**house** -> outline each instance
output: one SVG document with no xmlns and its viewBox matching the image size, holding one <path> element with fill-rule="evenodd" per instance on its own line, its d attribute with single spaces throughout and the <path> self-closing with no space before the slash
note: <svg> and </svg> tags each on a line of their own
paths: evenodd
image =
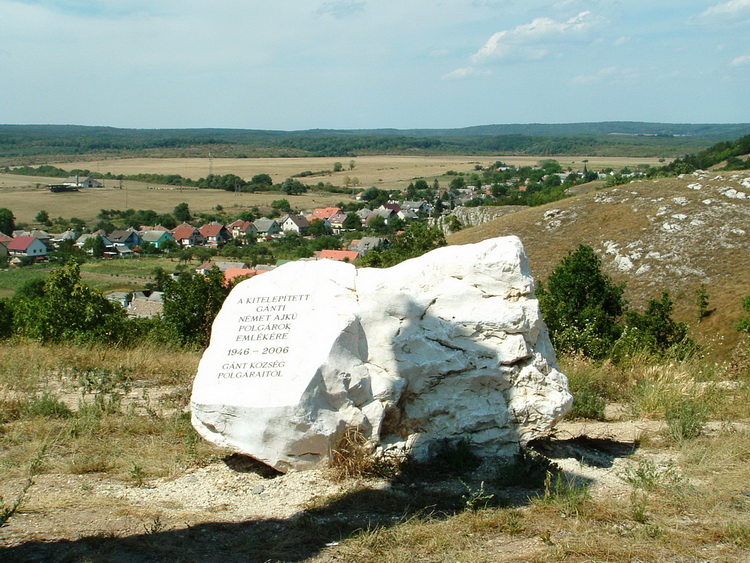
<svg viewBox="0 0 750 563">
<path fill-rule="evenodd" d="M 253 238 L 259 234 L 256 227 L 251 221 L 237 220 L 227 226 L 227 228 L 234 239 Z"/>
<path fill-rule="evenodd" d="M 347 213 L 339 212 L 327 218 L 333 232 L 337 234 L 344 230 L 343 222 L 347 219 Z"/>
<path fill-rule="evenodd" d="M 121 306 L 123 309 L 127 308 L 130 303 L 133 296 L 130 292 L 117 291 L 106 294 L 106 299 Z"/>
<path fill-rule="evenodd" d="M 233 282 L 239 278 L 248 278 L 268 272 L 269 270 L 260 269 L 244 268 L 228 268 L 224 273 L 225 283 Z"/>
<path fill-rule="evenodd" d="M 427 202 L 423 201 L 404 201 L 401 205 L 401 211 L 410 211 L 417 214 L 429 214 L 431 211 L 431 206 Z"/>
<path fill-rule="evenodd" d="M 205 239 L 198 229 L 187 223 L 183 223 L 177 227 L 171 232 L 174 239 L 181 247 L 186 248 L 204 244 Z"/>
<path fill-rule="evenodd" d="M 384 220 L 386 225 L 390 223 L 397 214 L 393 210 L 388 208 L 380 207 L 369 214 L 364 221 L 366 225 L 372 218 L 377 217 L 382 217 Z"/>
<path fill-rule="evenodd" d="M 105 247 L 112 247 L 112 242 L 108 238 L 106 234 L 103 230 L 100 229 L 95 232 L 91 233 L 83 233 L 76 239 L 75 246 L 82 249 L 88 239 L 98 237 L 96 236 L 101 236 Z"/>
<path fill-rule="evenodd" d="M 348 248 L 353 251 L 357 251 L 362 257 L 372 250 L 377 250 L 388 247 L 388 239 L 381 237 L 364 237 L 361 239 L 352 241 Z"/>
<path fill-rule="evenodd" d="M 326 249 L 314 252 L 314 257 L 320 259 L 327 259 L 345 262 L 352 262 L 358 258 L 360 254 L 356 251 L 348 250 L 341 250 Z"/>
<path fill-rule="evenodd" d="M 372 210 L 366 207 L 357 211 L 356 214 L 360 219 L 364 223 L 369 215 L 370 216 L 373 212 Z"/>
<path fill-rule="evenodd" d="M 77 233 L 74 231 L 69 229 L 63 233 L 55 235 L 51 238 L 51 242 L 55 248 L 59 248 L 60 245 L 67 242 L 74 245 L 78 237 Z"/>
<path fill-rule="evenodd" d="M 52 248 L 52 237 L 46 231 L 35 229 L 31 231 L 17 230 L 13 231 L 13 238 L 16 238 L 26 236 L 32 236 L 38 239 L 45 245 L 48 250 Z"/>
<path fill-rule="evenodd" d="M 302 215 L 286 215 L 278 222 L 283 232 L 291 232 L 299 234 L 301 236 L 305 236 L 309 227 L 309 222 Z"/>
<path fill-rule="evenodd" d="M 141 243 L 141 237 L 138 232 L 131 228 L 124 230 L 116 230 L 109 234 L 107 237 L 113 246 L 124 246 L 131 249 L 140 245 Z"/>
<path fill-rule="evenodd" d="M 24 256 L 41 258 L 47 256 L 47 246 L 39 239 L 33 236 L 28 235 L 13 238 L 12 240 L 5 245 L 10 256 L 24 257 Z"/>
<path fill-rule="evenodd" d="M 103 183 L 93 179 L 89 177 L 84 177 L 75 176 L 66 178 L 61 185 L 80 188 L 100 188 L 104 186 Z"/>
<path fill-rule="evenodd" d="M 222 246 L 232 238 L 231 234 L 224 225 L 216 222 L 211 222 L 200 227 L 199 230 L 200 234 L 205 238 L 205 245 L 214 248 Z"/>
<path fill-rule="evenodd" d="M 13 237 L 6 235 L 1 232 L 0 233 L 0 243 L 5 244 L 13 240 Z"/>
<path fill-rule="evenodd" d="M 203 263 L 196 268 L 196 273 L 203 275 L 207 274 L 216 266 L 220 271 L 225 272 L 229 269 L 242 269 L 248 267 L 246 263 L 234 261 L 216 261 L 210 260 Z"/>
<path fill-rule="evenodd" d="M 148 242 L 158 249 L 162 248 L 168 240 L 174 241 L 172 234 L 165 230 L 145 230 L 140 233 L 142 243 Z"/>
<path fill-rule="evenodd" d="M 253 222 L 253 226 L 254 226 L 256 230 L 258 235 L 263 236 L 273 236 L 278 234 L 281 232 L 281 228 L 279 224 L 276 220 L 272 219 L 264 218 L 260 218 Z"/>
<path fill-rule="evenodd" d="M 330 219 L 331 216 L 341 212 L 341 208 L 337 207 L 328 207 L 324 208 L 319 208 L 313 209 L 312 214 L 312 218 L 317 218 L 323 220 Z"/>
<path fill-rule="evenodd" d="M 408 222 L 419 218 L 418 214 L 412 210 L 402 208 L 397 214 L 398 217 L 404 221 Z"/>
<path fill-rule="evenodd" d="M 137 292 L 128 306 L 126 311 L 129 317 L 140 318 L 153 318 L 162 316 L 164 307 L 163 298 L 163 292 L 154 291 L 149 294 L 142 292 Z"/>
</svg>

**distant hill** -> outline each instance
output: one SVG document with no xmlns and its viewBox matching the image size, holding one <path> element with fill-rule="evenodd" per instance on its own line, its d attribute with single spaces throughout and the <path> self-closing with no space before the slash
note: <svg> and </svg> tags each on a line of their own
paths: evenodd
<svg viewBox="0 0 750 563">
<path fill-rule="evenodd" d="M 628 122 L 602 122 L 598 123 L 487 125 L 453 129 L 406 129 L 272 131 L 236 129 L 129 129 L 67 125 L 0 125 L 0 166 L 45 162 L 47 156 L 79 157 L 83 155 L 198 156 L 237 157 L 312 156 L 347 157 L 369 154 L 506 154 L 541 156 L 567 155 L 659 157 L 676 157 L 702 150 L 719 141 L 750 134 L 750 124 L 675 124 Z"/>
<path fill-rule="evenodd" d="M 617 281 L 626 283 L 626 296 L 634 307 L 642 307 L 649 298 L 658 298 L 667 289 L 675 302 L 676 317 L 688 322 L 703 341 L 712 341 L 714 355 L 725 360 L 740 337 L 734 328 L 741 312 L 740 299 L 750 294 L 750 172 L 698 172 L 694 174 L 640 181 L 588 193 L 539 207 L 520 209 L 479 226 L 460 231 L 448 237 L 449 244 L 464 244 L 498 236 L 518 235 L 525 244 L 534 278 L 545 280 L 565 255 L 582 243 L 592 246 L 603 261 L 603 267 Z M 695 295 L 701 284 L 705 284 L 713 313 L 699 325 L 694 321 L 697 310 Z"/>
</svg>

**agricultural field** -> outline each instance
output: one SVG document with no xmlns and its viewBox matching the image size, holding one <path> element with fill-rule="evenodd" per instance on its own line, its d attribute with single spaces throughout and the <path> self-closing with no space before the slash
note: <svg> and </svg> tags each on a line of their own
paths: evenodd
<svg viewBox="0 0 750 563">
<path fill-rule="evenodd" d="M 498 161 L 518 165 L 536 165 L 540 158 L 524 156 L 412 156 L 385 155 L 337 159 L 332 157 L 318 158 L 127 158 L 87 161 L 46 163 L 68 170 L 86 169 L 96 172 L 128 175 L 141 173 L 176 174 L 196 180 L 211 173 L 217 175 L 234 174 L 248 180 L 257 174 L 269 174 L 275 183 L 304 172 L 320 173 L 298 179 L 307 184 L 330 183 L 335 186 L 344 186 L 347 177 L 363 188 L 374 186 L 383 189 L 403 189 L 415 179 L 424 178 L 430 181 L 437 179 L 445 186 L 451 181 L 446 172 L 472 172 L 477 165 L 486 166 Z M 232 192 L 193 189 L 125 181 L 109 180 L 104 180 L 105 188 L 63 193 L 51 193 L 45 188 L 46 184 L 60 182 L 60 178 L 28 177 L 0 173 L 0 206 L 12 209 L 18 223 L 31 222 L 40 210 L 47 210 L 52 217 L 75 217 L 87 222 L 92 222 L 101 209 L 151 209 L 159 213 L 170 213 L 178 203 L 186 202 L 194 213 L 207 212 L 219 205 L 229 211 L 240 211 L 256 206 L 266 209 L 272 201 L 285 197 L 281 192 L 236 194 Z M 591 169 L 635 167 L 644 164 L 658 166 L 662 163 L 656 158 L 600 157 L 560 157 L 559 161 L 564 168 L 583 169 L 584 163 Z M 289 198 L 292 206 L 301 210 L 331 205 L 352 198 L 342 194 L 313 191 Z M 335 162 L 341 162 L 343 171 L 332 172 Z"/>
</svg>

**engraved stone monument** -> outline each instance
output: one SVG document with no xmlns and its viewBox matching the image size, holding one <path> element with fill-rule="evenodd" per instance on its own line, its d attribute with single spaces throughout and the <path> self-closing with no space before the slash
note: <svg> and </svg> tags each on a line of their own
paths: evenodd
<svg viewBox="0 0 750 563">
<path fill-rule="evenodd" d="M 193 425 L 202 436 L 219 445 L 253 457 L 281 471 L 311 468 L 324 463 L 347 428 L 357 427 L 376 448 L 402 447 L 419 459 L 429 456 L 431 447 L 443 439 L 465 439 L 483 455 L 507 455 L 550 428 L 567 412 L 572 402 L 565 376 L 557 370 L 554 354 L 533 293 L 533 283 L 523 248 L 517 237 L 502 237 L 471 245 L 445 247 L 387 269 L 358 269 L 350 264 L 326 260 L 294 262 L 240 283 L 229 295 L 213 325 L 210 345 L 202 357 L 194 384 L 191 404 Z"/>
</svg>

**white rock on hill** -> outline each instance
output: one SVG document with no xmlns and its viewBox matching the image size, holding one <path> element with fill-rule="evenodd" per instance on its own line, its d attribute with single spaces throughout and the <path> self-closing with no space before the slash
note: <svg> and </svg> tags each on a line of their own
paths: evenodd
<svg viewBox="0 0 750 563">
<path fill-rule="evenodd" d="M 533 284 L 523 246 L 516 237 L 502 237 L 471 245 L 445 247 L 387 269 L 356 269 L 353 265 L 325 260 L 294 262 L 240 283 L 231 293 L 214 323 L 211 342 L 200 363 L 191 400 L 193 425 L 202 436 L 218 445 L 249 455 L 283 472 L 315 467 L 326 462 L 345 430 L 357 427 L 376 449 L 401 448 L 424 460 L 441 440 L 466 440 L 482 455 L 508 455 L 533 438 L 549 430 L 573 404 L 565 376 L 556 367 L 554 353 L 533 292 Z"/>
</svg>

